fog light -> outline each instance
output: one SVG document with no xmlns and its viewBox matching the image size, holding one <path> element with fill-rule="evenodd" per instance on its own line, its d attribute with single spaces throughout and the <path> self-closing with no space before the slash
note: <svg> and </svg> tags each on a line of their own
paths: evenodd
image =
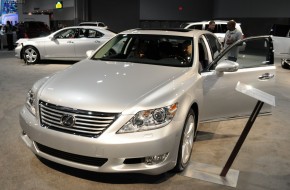
<svg viewBox="0 0 290 190">
<path fill-rule="evenodd" d="M 166 154 L 151 156 L 145 157 L 145 164 L 149 165 L 153 165 L 158 164 L 162 162 L 167 158 L 168 154 L 169 153 L 164 153 Z"/>
</svg>

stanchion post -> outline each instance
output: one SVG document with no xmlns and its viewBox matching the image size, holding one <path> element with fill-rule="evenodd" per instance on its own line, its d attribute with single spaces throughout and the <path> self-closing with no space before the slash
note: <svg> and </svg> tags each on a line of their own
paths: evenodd
<svg viewBox="0 0 290 190">
<path fill-rule="evenodd" d="M 235 159 L 248 134 L 260 111 L 263 106 L 264 102 L 263 102 L 259 100 L 256 105 L 246 125 L 233 150 L 224 167 L 223 168 L 221 174 L 220 172 L 220 176 L 225 177 L 227 174 Z"/>
</svg>

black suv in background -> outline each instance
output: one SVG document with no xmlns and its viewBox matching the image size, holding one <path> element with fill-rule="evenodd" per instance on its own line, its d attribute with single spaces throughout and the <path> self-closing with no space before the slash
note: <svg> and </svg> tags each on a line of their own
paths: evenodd
<svg viewBox="0 0 290 190">
<path fill-rule="evenodd" d="M 290 25 L 274 24 L 271 29 L 270 31 L 270 35 L 282 37 L 290 37 Z"/>
<path fill-rule="evenodd" d="M 48 26 L 48 25 L 43 22 L 39 21 L 24 21 L 26 22 L 19 23 L 17 26 L 16 34 L 18 39 L 21 38 L 32 38 L 46 36 L 50 34 L 51 32 Z"/>
</svg>

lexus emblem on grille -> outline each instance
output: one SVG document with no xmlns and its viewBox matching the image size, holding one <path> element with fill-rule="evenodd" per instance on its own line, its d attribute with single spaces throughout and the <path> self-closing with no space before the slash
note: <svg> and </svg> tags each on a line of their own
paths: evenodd
<svg viewBox="0 0 290 190">
<path fill-rule="evenodd" d="M 74 123 L 75 125 L 75 120 L 74 116 L 70 115 L 63 115 L 60 120 L 60 123 L 65 127 L 73 127 Z"/>
</svg>

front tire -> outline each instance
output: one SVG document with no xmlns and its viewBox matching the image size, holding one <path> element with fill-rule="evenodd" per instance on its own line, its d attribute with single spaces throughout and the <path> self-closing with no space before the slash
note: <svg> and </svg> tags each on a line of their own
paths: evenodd
<svg viewBox="0 0 290 190">
<path fill-rule="evenodd" d="M 23 57 L 24 61 L 28 64 L 33 64 L 38 63 L 40 59 L 40 55 L 38 51 L 35 47 L 31 46 L 28 46 L 24 48 L 23 53 Z"/>
<path fill-rule="evenodd" d="M 289 61 L 289 59 L 282 59 L 281 62 L 281 67 L 285 69 L 290 69 L 290 68 L 289 64 L 285 63 Z"/>
<path fill-rule="evenodd" d="M 177 163 L 174 169 L 176 172 L 180 172 L 184 170 L 187 166 L 189 163 L 194 142 L 196 134 L 196 126 L 197 128 L 196 119 L 196 115 L 192 109 L 190 109 L 186 118 L 180 142 L 178 154 Z"/>
</svg>

